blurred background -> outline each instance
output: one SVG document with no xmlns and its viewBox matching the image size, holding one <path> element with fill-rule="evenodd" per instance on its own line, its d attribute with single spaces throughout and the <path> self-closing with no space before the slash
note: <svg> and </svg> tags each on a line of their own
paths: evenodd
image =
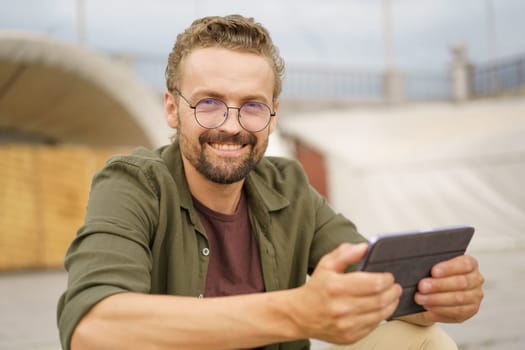
<svg viewBox="0 0 525 350">
<path fill-rule="evenodd" d="M 284 1 L 72 0 L 0 0 L 0 297 L 0 349 L 59 349 L 53 310 L 67 280 L 62 267 L 64 253 L 83 219 L 91 178 L 111 154 L 126 152 L 137 146 L 155 147 L 168 143 L 172 131 L 165 125 L 162 106 L 165 62 L 177 35 L 199 16 L 238 13 L 255 18 L 269 30 L 287 65 L 277 132 L 272 135 L 268 154 L 295 157 L 302 163 L 313 185 L 340 211 L 353 220 L 364 235 L 461 224 L 474 225 L 476 233 L 469 250 L 478 257 L 487 278 L 486 301 L 479 315 L 462 326 L 446 326 L 463 349 L 523 349 L 525 340 L 519 320 L 525 306 L 520 296 L 525 264 L 525 78 L 525 2 L 521 0 L 372 0 Z"/>
</svg>

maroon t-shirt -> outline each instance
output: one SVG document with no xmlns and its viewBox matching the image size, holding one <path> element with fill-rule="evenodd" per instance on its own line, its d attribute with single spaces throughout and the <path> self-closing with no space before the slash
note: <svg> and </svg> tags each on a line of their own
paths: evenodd
<svg viewBox="0 0 525 350">
<path fill-rule="evenodd" d="M 249 220 L 246 196 L 243 190 L 236 212 L 232 216 L 216 212 L 208 208 L 193 197 L 194 204 L 208 237 L 209 245 L 209 262 L 204 297 L 212 297 L 245 294 L 265 291 L 261 268 L 260 257 L 256 240 L 252 232 Z"/>
</svg>

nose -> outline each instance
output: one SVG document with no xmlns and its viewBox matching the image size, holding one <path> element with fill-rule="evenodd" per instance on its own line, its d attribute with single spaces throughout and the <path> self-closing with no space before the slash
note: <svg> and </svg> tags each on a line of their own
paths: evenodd
<svg viewBox="0 0 525 350">
<path fill-rule="evenodd" d="M 241 129 L 242 131 L 242 126 L 240 125 L 239 118 L 240 108 L 236 107 L 227 107 L 227 111 L 225 113 L 225 120 L 223 124 L 219 127 L 219 129 L 232 133 L 238 133 Z M 232 111 L 232 113 L 229 112 Z"/>
</svg>

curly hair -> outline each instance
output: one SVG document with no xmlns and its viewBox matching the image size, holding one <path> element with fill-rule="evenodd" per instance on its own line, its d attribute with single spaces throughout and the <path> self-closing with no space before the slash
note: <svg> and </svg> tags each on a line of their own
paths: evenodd
<svg viewBox="0 0 525 350">
<path fill-rule="evenodd" d="M 281 92 L 285 68 L 283 59 L 279 54 L 279 50 L 273 43 L 269 33 L 260 23 L 256 23 L 253 18 L 247 18 L 240 15 L 230 15 L 225 17 L 215 16 L 205 17 L 196 20 L 183 32 L 178 35 L 174 47 L 169 55 L 165 73 L 167 89 L 171 91 L 179 82 L 181 75 L 180 67 L 183 60 L 195 49 L 201 48 L 218 47 L 237 51 L 254 53 L 267 59 L 274 73 L 274 87 L 273 98 L 277 99 Z"/>
</svg>

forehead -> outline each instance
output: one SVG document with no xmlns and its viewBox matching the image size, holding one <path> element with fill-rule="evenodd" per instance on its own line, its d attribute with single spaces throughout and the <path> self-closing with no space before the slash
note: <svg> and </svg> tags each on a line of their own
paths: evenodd
<svg viewBox="0 0 525 350">
<path fill-rule="evenodd" d="M 199 90 L 216 91 L 226 95 L 231 94 L 261 94 L 271 99 L 273 95 L 274 75 L 271 66 L 267 59 L 254 53 L 242 52 L 221 48 L 201 48 L 193 51 L 183 60 L 181 67 L 181 81 L 180 88 L 191 93 Z"/>
</svg>

